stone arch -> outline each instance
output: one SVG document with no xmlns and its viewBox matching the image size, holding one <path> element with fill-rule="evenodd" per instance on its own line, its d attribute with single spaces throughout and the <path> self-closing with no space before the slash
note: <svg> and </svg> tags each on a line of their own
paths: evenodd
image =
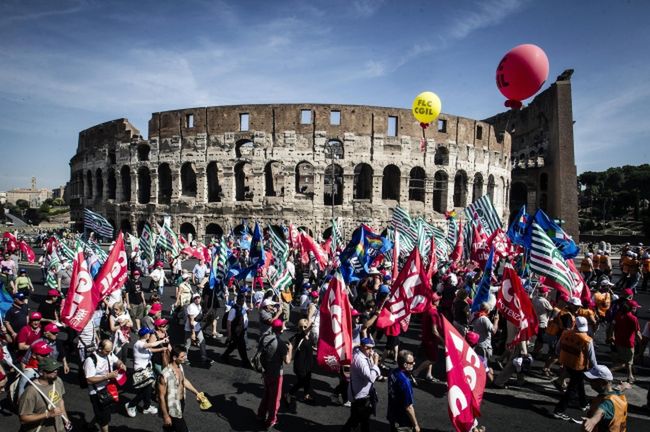
<svg viewBox="0 0 650 432">
<path fill-rule="evenodd" d="M 409 177 L 409 201 L 418 201 L 425 202 L 425 185 L 426 177 L 425 170 L 421 167 L 417 166 L 411 169 Z"/>
<path fill-rule="evenodd" d="M 173 192 L 172 181 L 172 174 L 171 169 L 168 163 L 161 163 L 158 168 L 158 200 L 159 204 L 171 204 L 171 197 Z"/>
<path fill-rule="evenodd" d="M 95 181 L 96 185 L 95 189 L 96 191 L 95 195 L 97 199 L 102 199 L 103 197 L 103 190 L 104 186 L 103 179 L 103 173 L 101 169 L 102 168 L 98 168 L 95 173 Z"/>
<path fill-rule="evenodd" d="M 147 220 L 138 220 L 136 228 L 138 237 L 139 236 L 141 236 L 145 226 L 147 222 Z"/>
<path fill-rule="evenodd" d="M 151 181 L 149 169 L 146 167 L 140 167 L 138 170 L 138 203 L 143 204 L 149 204 L 151 197 Z"/>
<path fill-rule="evenodd" d="M 447 173 L 443 170 L 440 170 L 435 173 L 434 178 L 433 203 L 433 210 L 439 213 L 444 213 L 447 209 L 448 187 L 448 182 L 449 178 Z"/>
<path fill-rule="evenodd" d="M 76 173 L 77 182 L 76 193 L 77 196 L 82 197 L 85 195 L 84 180 L 84 175 L 83 171 L 80 171 Z"/>
<path fill-rule="evenodd" d="M 460 170 L 455 174 L 454 185 L 454 195 L 453 197 L 454 207 L 467 207 L 467 174 L 464 170 Z"/>
<path fill-rule="evenodd" d="M 108 194 L 107 198 L 110 199 L 115 200 L 116 198 L 116 193 L 117 185 L 115 171 L 113 168 L 110 168 L 108 173 L 108 177 L 107 181 L 108 191 L 107 189 Z"/>
<path fill-rule="evenodd" d="M 92 198 L 93 196 L 93 184 L 92 173 L 89 169 L 86 174 L 86 187 L 87 191 L 86 192 L 86 197 L 88 198 Z"/>
<path fill-rule="evenodd" d="M 344 149 L 344 144 L 340 140 L 336 139 L 329 139 L 326 145 L 326 158 L 331 159 L 335 159 L 340 160 L 344 159 L 345 150 Z"/>
<path fill-rule="evenodd" d="M 182 196 L 193 197 L 197 197 L 197 185 L 196 174 L 192 163 L 187 162 L 182 165 L 181 170 L 181 192 Z"/>
<path fill-rule="evenodd" d="M 474 177 L 473 187 L 472 202 L 474 202 L 483 196 L 483 177 L 481 173 L 477 172 Z"/>
<path fill-rule="evenodd" d="M 323 231 L 322 235 L 322 239 L 325 240 L 329 239 L 332 234 L 332 227 L 330 226 Z"/>
<path fill-rule="evenodd" d="M 284 175 L 282 171 L 282 166 L 280 162 L 276 161 L 269 161 L 265 166 L 264 172 L 265 174 L 265 186 L 266 184 L 265 193 L 266 196 L 276 196 L 280 197 L 284 196 Z"/>
<path fill-rule="evenodd" d="M 343 186 L 344 188 L 343 169 L 338 164 L 329 164 L 325 170 L 323 178 L 324 186 L 324 205 L 341 205 L 343 202 Z"/>
<path fill-rule="evenodd" d="M 221 202 L 222 191 L 221 187 L 219 183 L 217 163 L 213 161 L 209 163 L 207 167 L 206 174 L 208 194 L 208 202 Z"/>
<path fill-rule="evenodd" d="M 310 195 L 313 199 L 314 189 L 314 168 L 312 164 L 306 161 L 302 161 L 296 165 L 295 174 L 295 191 L 297 194 L 301 194 Z"/>
<path fill-rule="evenodd" d="M 436 150 L 434 158 L 434 164 L 446 166 L 449 165 L 449 152 L 448 148 L 443 146 L 438 146 Z"/>
<path fill-rule="evenodd" d="M 495 198 L 494 194 L 495 186 L 495 179 L 493 175 L 489 175 L 488 180 L 488 184 L 487 193 L 492 203 L 495 204 Z"/>
<path fill-rule="evenodd" d="M 138 161 L 149 161 L 150 150 L 150 146 L 147 144 L 142 143 L 137 146 L 137 153 Z"/>
<path fill-rule="evenodd" d="M 386 166 L 383 171 L 382 184 L 382 199 L 391 200 L 395 200 L 399 201 L 400 199 L 401 173 L 399 168 L 395 165 L 391 164 Z"/>
<path fill-rule="evenodd" d="M 222 228 L 219 224 L 215 223 L 211 223 L 206 226 L 205 235 L 206 233 L 206 238 L 208 241 L 211 237 L 215 237 L 218 238 L 222 237 L 224 233 Z"/>
<path fill-rule="evenodd" d="M 518 211 L 521 207 L 523 205 L 527 204 L 528 189 L 525 183 L 521 182 L 514 182 L 512 185 L 512 189 L 510 203 L 510 207 L 511 211 Z"/>
<path fill-rule="evenodd" d="M 361 163 L 356 165 L 354 169 L 353 195 L 354 199 L 371 199 L 373 187 L 373 170 L 369 164 Z"/>
<path fill-rule="evenodd" d="M 131 222 L 128 220 L 130 219 L 122 219 L 120 223 L 120 229 L 122 232 L 126 234 L 127 233 L 132 234 L 132 229 Z"/>
<path fill-rule="evenodd" d="M 235 196 L 237 201 L 252 201 L 254 196 L 253 185 L 253 175 L 251 162 L 239 162 L 234 166 L 235 182 Z"/>
<path fill-rule="evenodd" d="M 131 198 L 131 186 L 132 184 L 131 179 L 131 175 L 129 166 L 124 165 L 121 169 L 120 173 L 121 175 L 122 197 L 122 202 L 129 202 Z"/>
<path fill-rule="evenodd" d="M 237 158 L 241 158 L 247 156 L 252 155 L 254 148 L 254 144 L 251 140 L 247 139 L 243 139 L 236 142 L 235 147 L 235 153 Z"/>
<path fill-rule="evenodd" d="M 184 236 L 189 242 L 190 238 L 189 234 L 193 235 L 192 236 L 192 239 L 196 239 L 196 230 L 193 224 L 189 222 L 185 222 L 180 225 L 180 229 L 179 230 L 180 234 Z"/>
</svg>

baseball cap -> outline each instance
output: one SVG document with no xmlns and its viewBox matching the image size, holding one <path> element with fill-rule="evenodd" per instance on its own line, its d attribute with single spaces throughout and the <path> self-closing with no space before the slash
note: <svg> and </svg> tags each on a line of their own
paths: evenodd
<svg viewBox="0 0 650 432">
<path fill-rule="evenodd" d="M 312 291 L 311 290 L 310 295 L 312 298 L 317 298 L 319 295 L 317 291 Z"/>
<path fill-rule="evenodd" d="M 628 303 L 631 308 L 640 308 L 641 306 L 638 302 L 634 300 L 630 300 L 629 303 Z"/>
<path fill-rule="evenodd" d="M 369 337 L 365 337 L 360 340 L 360 344 L 364 346 L 370 347 L 374 347 L 375 345 L 375 343 L 373 339 Z"/>
<path fill-rule="evenodd" d="M 473 331 L 468 331 L 466 335 L 466 339 L 470 346 L 474 346 L 479 342 L 480 336 L 479 334 Z"/>
<path fill-rule="evenodd" d="M 19 293 L 14 294 L 14 299 L 24 300 L 26 299 L 26 295 L 22 292 L 17 292 Z"/>
<path fill-rule="evenodd" d="M 379 293 L 386 294 L 390 293 L 390 286 L 388 285 L 382 284 L 379 289 Z"/>
<path fill-rule="evenodd" d="M 139 275 L 142 273 L 138 270 L 133 270 L 132 274 L 135 275 Z"/>
<path fill-rule="evenodd" d="M 148 313 L 150 315 L 154 315 L 159 312 L 162 311 L 162 305 L 159 303 L 154 303 L 151 307 Z"/>
<path fill-rule="evenodd" d="M 138 334 L 140 337 L 153 333 L 153 332 L 150 328 L 146 327 L 143 327 L 138 330 Z"/>
<path fill-rule="evenodd" d="M 613 376 L 609 368 L 603 365 L 597 365 L 592 368 L 584 373 L 587 378 L 592 379 L 600 379 L 609 381 L 613 381 Z"/>
<path fill-rule="evenodd" d="M 22 267 L 19 271 L 20 274 L 27 273 L 27 270 L 23 268 Z"/>
<path fill-rule="evenodd" d="M 48 372 L 52 372 L 58 370 L 61 366 L 62 368 L 62 364 L 51 357 L 46 357 L 44 358 L 39 360 L 38 363 L 38 370 L 41 371 Z"/>
<path fill-rule="evenodd" d="M 380 274 L 379 270 L 375 267 L 371 267 L 368 272 L 368 275 L 378 275 Z"/>
<path fill-rule="evenodd" d="M 58 333 L 60 330 L 58 326 L 56 324 L 52 323 L 48 323 L 44 328 L 44 331 L 47 332 L 54 333 Z"/>
<path fill-rule="evenodd" d="M 196 293 L 192 295 L 192 300 L 197 299 L 195 298 L 200 298 L 201 296 L 200 294 Z"/>
<path fill-rule="evenodd" d="M 161 327 L 166 325 L 168 324 L 168 320 L 163 318 L 159 318 L 154 321 L 154 325 L 157 327 Z"/>
<path fill-rule="evenodd" d="M 634 294 L 631 288 L 625 288 L 622 292 L 622 297 L 629 299 L 627 300 L 632 299 L 632 298 Z"/>
<path fill-rule="evenodd" d="M 588 323 L 585 317 L 579 316 L 576 319 L 576 330 L 579 332 L 587 332 L 588 330 Z"/>
<path fill-rule="evenodd" d="M 161 267 L 162 269 L 163 265 L 163 262 L 161 261 L 157 261 L 155 265 L 155 267 Z"/>
<path fill-rule="evenodd" d="M 41 320 L 42 318 L 42 314 L 39 312 L 32 312 L 29 316 L 30 321 L 34 321 Z"/>
<path fill-rule="evenodd" d="M 271 305 L 275 305 L 279 303 L 277 302 L 276 302 L 270 298 L 266 298 L 268 299 L 264 299 L 262 303 L 262 307 L 265 307 Z"/>
<path fill-rule="evenodd" d="M 35 354 L 45 356 L 49 355 L 53 350 L 52 349 L 46 342 L 42 340 L 38 340 L 32 344 L 30 348 L 33 354 Z"/>
<path fill-rule="evenodd" d="M 384 274 L 383 276 L 383 280 L 386 281 L 390 281 L 392 277 L 390 274 Z"/>
<path fill-rule="evenodd" d="M 582 304 L 579 298 L 575 297 L 572 297 L 569 301 L 570 304 L 576 306 L 581 307 L 582 305 Z"/>
<path fill-rule="evenodd" d="M 59 297 L 61 295 L 58 290 L 52 289 L 50 290 L 48 290 L 47 295 L 50 297 Z"/>
<path fill-rule="evenodd" d="M 278 319 L 276 319 L 272 321 L 272 328 L 282 328 L 284 324 L 282 320 Z"/>
<path fill-rule="evenodd" d="M 311 283 L 309 282 L 304 282 L 302 285 L 303 288 L 309 288 L 311 287 Z"/>
<path fill-rule="evenodd" d="M 356 309 L 352 309 L 351 314 L 352 318 L 353 317 L 361 315 Z"/>
<path fill-rule="evenodd" d="M 544 285 L 542 285 L 541 287 L 540 285 L 539 292 L 543 294 L 545 293 L 548 293 L 549 291 L 549 287 L 548 287 Z"/>
</svg>

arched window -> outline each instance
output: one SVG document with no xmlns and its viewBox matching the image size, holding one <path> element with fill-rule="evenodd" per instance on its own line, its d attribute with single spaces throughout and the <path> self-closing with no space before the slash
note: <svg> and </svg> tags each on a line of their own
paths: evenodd
<svg viewBox="0 0 650 432">
<path fill-rule="evenodd" d="M 130 221 L 127 219 L 122 219 L 120 223 L 120 229 L 123 233 L 127 234 L 128 233 L 132 233 L 132 227 Z"/>
<path fill-rule="evenodd" d="M 93 196 L 93 187 L 92 172 L 88 169 L 86 176 L 86 186 L 87 190 L 86 195 L 87 198 L 92 198 Z"/>
<path fill-rule="evenodd" d="M 180 225 L 180 233 L 183 237 L 189 241 L 196 238 L 196 231 L 194 227 L 191 223 L 187 222 L 184 223 Z"/>
<path fill-rule="evenodd" d="M 149 161 L 149 157 L 150 149 L 149 145 L 145 144 L 139 144 L 137 148 L 138 160 L 141 161 Z"/>
<path fill-rule="evenodd" d="M 338 140 L 329 140 L 326 145 L 326 159 L 342 160 L 344 157 L 344 146 L 342 142 Z"/>
<path fill-rule="evenodd" d="M 122 190 L 122 202 L 129 202 L 131 198 L 131 179 L 130 168 L 126 165 L 121 168 L 121 173 L 120 171 L 121 176 Z"/>
<path fill-rule="evenodd" d="M 454 195 L 453 197 L 454 207 L 467 207 L 467 174 L 462 170 L 457 172 L 455 176 L 454 183 Z"/>
<path fill-rule="evenodd" d="M 137 223 L 137 227 L 136 228 L 138 237 L 139 236 L 141 236 L 145 226 L 147 222 L 146 220 L 139 220 Z"/>
<path fill-rule="evenodd" d="M 540 209 L 541 209 L 546 212 L 548 209 L 547 210 L 548 202 L 548 198 L 546 193 L 542 193 L 540 196 L 540 201 L 539 205 Z"/>
<path fill-rule="evenodd" d="M 266 190 L 265 192 L 266 196 L 276 196 L 280 197 L 284 195 L 284 176 L 282 170 L 282 166 L 279 162 L 275 161 L 271 161 L 266 164 L 265 169 L 265 180 Z"/>
<path fill-rule="evenodd" d="M 98 168 L 95 175 L 96 181 L 95 180 L 96 186 L 96 193 L 95 195 L 97 199 L 102 199 L 103 197 L 103 175 L 102 170 Z"/>
<path fill-rule="evenodd" d="M 546 173 L 542 173 L 540 176 L 540 182 L 539 180 L 540 190 L 543 191 L 547 191 L 548 189 L 548 174 Z"/>
<path fill-rule="evenodd" d="M 235 196 L 237 201 L 252 201 L 254 195 L 252 165 L 247 162 L 241 162 L 234 166 L 235 176 Z"/>
<path fill-rule="evenodd" d="M 400 196 L 401 174 L 400 169 L 396 165 L 388 165 L 384 168 L 382 182 L 382 199 L 393 200 L 400 201 Z"/>
<path fill-rule="evenodd" d="M 448 187 L 448 182 L 449 178 L 446 172 L 441 170 L 435 173 L 434 180 L 433 203 L 433 210 L 439 213 L 444 213 L 447 209 Z"/>
<path fill-rule="evenodd" d="M 142 204 L 146 204 L 150 202 L 151 194 L 151 182 L 149 169 L 146 167 L 140 167 L 138 170 L 138 203 Z"/>
<path fill-rule="evenodd" d="M 443 166 L 449 165 L 449 150 L 445 147 L 437 147 L 434 158 L 434 163 L 437 165 L 445 165 Z"/>
<path fill-rule="evenodd" d="M 108 197 L 106 198 L 114 200 L 116 199 L 116 189 L 117 187 L 116 182 L 116 178 L 114 169 L 110 168 L 108 174 L 108 181 L 107 179 L 108 187 Z"/>
<path fill-rule="evenodd" d="M 478 199 L 482 197 L 483 193 L 483 177 L 481 173 L 476 173 L 474 178 L 472 202 L 474 202 Z"/>
<path fill-rule="evenodd" d="M 521 207 L 523 205 L 527 204 L 527 193 L 528 193 L 526 184 L 520 182 L 516 182 L 512 184 L 511 200 L 510 205 L 511 212 L 517 212 Z"/>
<path fill-rule="evenodd" d="M 252 156 L 254 148 L 254 143 L 249 140 L 239 140 L 235 145 L 235 149 L 236 157 L 239 158 L 243 157 Z"/>
<path fill-rule="evenodd" d="M 341 205 L 343 201 L 343 170 L 339 165 L 335 164 L 334 165 L 330 165 L 325 169 L 324 176 L 324 205 Z"/>
<path fill-rule="evenodd" d="M 311 196 L 313 199 L 314 189 L 314 169 L 313 165 L 308 162 L 303 161 L 296 165 L 295 176 L 296 176 L 295 183 L 296 190 L 294 191 L 298 194 L 303 194 Z"/>
<path fill-rule="evenodd" d="M 207 179 L 208 195 L 208 202 L 221 202 L 222 191 L 221 187 L 219 183 L 217 163 L 216 162 L 212 162 L 208 164 L 206 174 Z"/>
<path fill-rule="evenodd" d="M 493 175 L 490 175 L 488 179 L 488 186 L 487 193 L 489 197 L 493 204 L 497 204 L 495 202 L 494 189 L 495 191 L 495 180 Z"/>
<path fill-rule="evenodd" d="M 193 167 L 190 162 L 187 162 L 182 165 L 181 170 L 181 195 L 189 197 L 196 197 L 197 193 L 197 186 L 196 175 Z"/>
<path fill-rule="evenodd" d="M 206 226 L 206 245 L 208 240 L 209 241 L 210 241 L 212 237 L 219 238 L 223 236 L 223 230 L 221 226 L 215 223 L 211 223 Z"/>
<path fill-rule="evenodd" d="M 164 164 L 159 165 L 158 172 L 158 200 L 159 204 L 171 204 L 172 188 L 172 175 L 170 167 L 167 163 L 162 163 Z"/>
<path fill-rule="evenodd" d="M 354 199 L 371 199 L 373 186 L 373 171 L 370 165 L 363 163 L 356 165 L 354 171 L 353 195 Z"/>
<path fill-rule="evenodd" d="M 425 202 L 425 172 L 423 168 L 419 167 L 415 167 L 411 169 L 409 179 L 409 201 L 418 201 Z"/>
</svg>

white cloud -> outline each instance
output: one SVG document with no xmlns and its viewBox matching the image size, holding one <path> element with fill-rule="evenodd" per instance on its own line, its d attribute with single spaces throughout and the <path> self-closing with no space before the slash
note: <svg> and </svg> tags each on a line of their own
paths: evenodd
<svg viewBox="0 0 650 432">
<path fill-rule="evenodd" d="M 478 30 L 496 25 L 500 23 L 509 16 L 521 10 L 529 0 L 490 0 L 477 2 L 476 10 L 459 10 L 459 16 L 449 27 L 449 33 L 452 39 L 458 40 L 463 39 L 472 33 Z"/>
<path fill-rule="evenodd" d="M 368 18 L 372 16 L 382 7 L 386 0 L 354 0 L 351 4 L 354 12 L 358 16 L 364 18 Z"/>
</svg>

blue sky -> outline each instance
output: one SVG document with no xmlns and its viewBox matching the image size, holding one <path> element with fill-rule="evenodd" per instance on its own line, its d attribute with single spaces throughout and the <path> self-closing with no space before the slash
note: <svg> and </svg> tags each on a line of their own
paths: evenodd
<svg viewBox="0 0 650 432">
<path fill-rule="evenodd" d="M 642 0 L 614 1 L 527 1 L 523 0 L 447 1 L 330 0 L 324 1 L 207 1 L 2 0 L 0 8 L 0 190 L 29 185 L 30 178 L 37 175 L 40 186 L 55 187 L 69 180 L 69 160 L 75 153 L 79 131 L 102 122 L 126 116 L 145 136 L 151 112 L 189 107 L 227 104 L 300 102 L 366 104 L 409 108 L 415 95 L 424 90 L 434 91 L 441 97 L 444 113 L 482 119 L 505 109 L 494 79 L 496 65 L 507 50 L 521 43 L 535 43 L 543 48 L 550 59 L 550 74 L 545 89 L 566 68 L 576 69 L 572 79 L 577 171 L 605 169 L 614 165 L 650 163 L 650 80 L 650 2 Z"/>
</svg>

